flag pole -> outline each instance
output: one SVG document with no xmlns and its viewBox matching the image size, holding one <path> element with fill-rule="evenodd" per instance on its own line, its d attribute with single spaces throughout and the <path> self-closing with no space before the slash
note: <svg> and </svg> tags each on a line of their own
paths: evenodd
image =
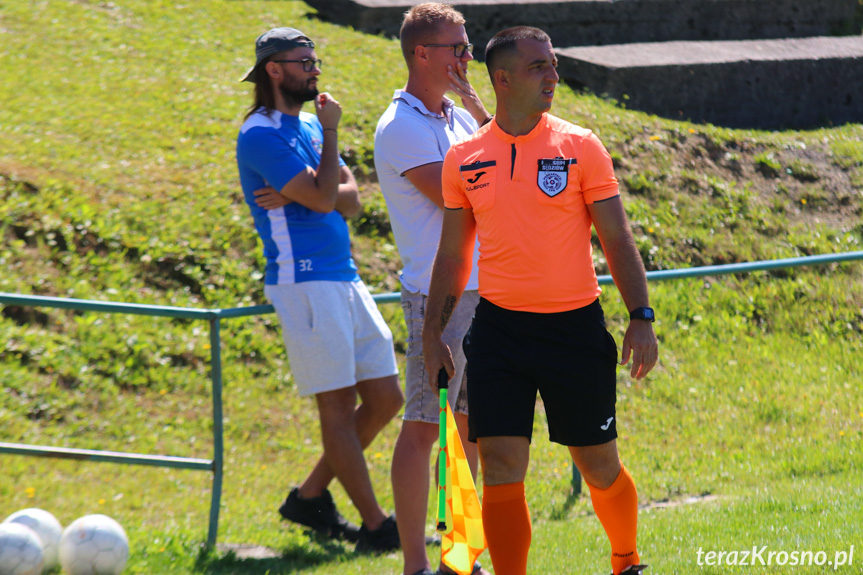
<svg viewBox="0 0 863 575">
<path fill-rule="evenodd" d="M 448 388 L 448 379 L 446 370 L 441 368 L 438 375 L 438 380 L 440 400 L 439 432 L 438 493 L 438 519 L 437 530 L 442 533 L 446 532 L 447 528 L 446 523 L 446 450 L 447 446 L 446 439 L 446 415 Z"/>
</svg>

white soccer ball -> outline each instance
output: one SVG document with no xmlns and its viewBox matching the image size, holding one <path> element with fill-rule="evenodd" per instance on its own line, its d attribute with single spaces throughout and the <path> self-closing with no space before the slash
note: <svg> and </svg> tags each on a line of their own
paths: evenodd
<svg viewBox="0 0 863 575">
<path fill-rule="evenodd" d="M 44 565 L 41 541 L 34 531 L 24 525 L 17 523 L 2 523 L 0 527 L 0 575 L 41 575 Z"/>
<path fill-rule="evenodd" d="M 60 523 L 50 512 L 36 508 L 29 508 L 18 511 L 7 517 L 4 523 L 16 523 L 24 525 L 34 531 L 39 538 L 42 546 L 45 570 L 53 569 L 59 562 L 59 544 L 62 533 L 62 527 Z"/>
<path fill-rule="evenodd" d="M 119 523 L 106 515 L 96 514 L 82 517 L 76 520 L 65 529 L 61 538 L 59 553 L 61 566 L 70 575 L 119 575 L 125 567 L 129 554 L 128 538 Z"/>
</svg>

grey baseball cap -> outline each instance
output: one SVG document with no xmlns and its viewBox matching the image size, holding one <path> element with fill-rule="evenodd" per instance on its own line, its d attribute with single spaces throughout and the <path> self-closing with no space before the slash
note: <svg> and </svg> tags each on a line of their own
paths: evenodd
<svg viewBox="0 0 863 575">
<path fill-rule="evenodd" d="M 315 43 L 299 30 L 288 27 L 281 27 L 272 29 L 259 36 L 256 41 L 256 63 L 240 81 L 254 82 L 254 73 L 256 69 L 261 62 L 271 55 L 298 47 L 306 47 L 315 48 Z"/>
</svg>

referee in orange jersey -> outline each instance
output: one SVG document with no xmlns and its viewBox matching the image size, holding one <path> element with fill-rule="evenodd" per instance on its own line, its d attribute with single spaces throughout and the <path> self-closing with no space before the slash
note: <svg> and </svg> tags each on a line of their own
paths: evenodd
<svg viewBox="0 0 863 575">
<path fill-rule="evenodd" d="M 479 238 L 479 304 L 464 346 L 468 361 L 469 438 L 477 442 L 483 471 L 483 517 L 490 554 L 497 575 L 525 575 L 532 530 L 524 487 L 537 391 L 542 395 L 548 420 L 550 440 L 567 446 L 574 462 L 588 484 L 594 509 L 610 540 L 612 573 L 634 575 L 643 571 L 636 545 L 637 495 L 634 481 L 617 456 L 616 400 L 617 345 L 606 328 L 591 251 L 591 226 L 595 227 L 614 280 L 631 315 L 623 341 L 621 366 L 632 360 L 631 376 L 641 379 L 653 369 L 659 355 L 645 273 L 626 218 L 609 154 L 594 133 L 548 114 L 558 81 L 557 62 L 549 37 L 537 28 L 517 27 L 498 32 L 486 47 L 486 62 L 498 104 L 494 120 L 463 141 L 452 145 L 445 158 L 442 176 L 445 211 L 440 243 L 433 270 L 423 335 L 426 370 L 434 376 L 443 366 L 451 376 L 454 370 L 450 351 L 440 335 L 461 295 L 470 272 L 474 238 Z"/>
</svg>

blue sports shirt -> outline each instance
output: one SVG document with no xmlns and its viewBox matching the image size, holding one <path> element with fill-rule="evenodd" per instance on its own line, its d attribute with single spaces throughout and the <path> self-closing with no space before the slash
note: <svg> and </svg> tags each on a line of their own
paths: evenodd
<svg viewBox="0 0 863 575">
<path fill-rule="evenodd" d="M 253 192 L 268 185 L 279 191 L 294 177 L 308 166 L 317 171 L 323 143 L 323 128 L 314 114 L 303 112 L 297 117 L 284 114 L 273 109 L 268 117 L 262 108 L 251 115 L 241 127 L 237 142 L 237 157 L 241 186 L 263 244 L 263 250 L 266 260 L 265 284 L 278 285 L 320 280 L 331 281 L 355 281 L 359 277 L 350 250 L 350 241 L 347 224 L 337 211 L 324 214 L 313 211 L 295 202 L 274 210 L 266 210 L 256 205 Z"/>
</svg>

